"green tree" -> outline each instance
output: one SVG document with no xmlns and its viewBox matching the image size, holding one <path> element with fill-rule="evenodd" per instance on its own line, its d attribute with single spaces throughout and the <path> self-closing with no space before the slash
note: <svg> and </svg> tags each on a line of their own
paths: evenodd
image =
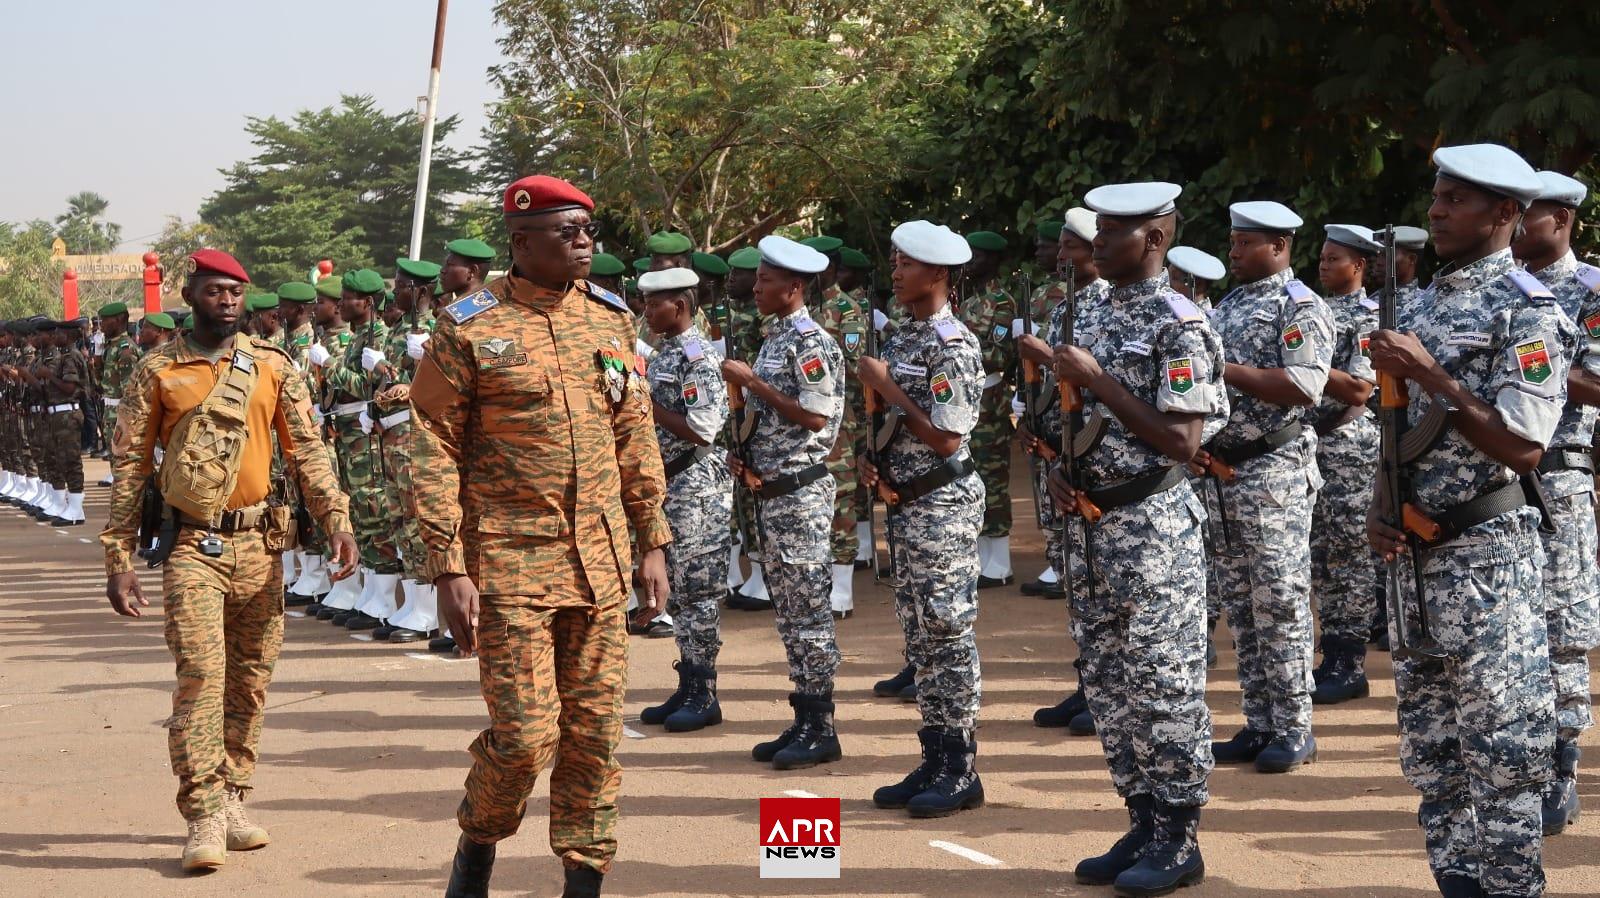
<svg viewBox="0 0 1600 898">
<path fill-rule="evenodd" d="M 121 225 L 103 220 L 109 206 L 109 201 L 93 191 L 81 191 L 67 199 L 68 210 L 55 219 L 56 234 L 66 243 L 68 254 L 102 254 L 111 252 L 121 241 Z"/>
<path fill-rule="evenodd" d="M 65 266 L 59 260 L 51 258 L 51 247 L 56 233 L 51 223 L 39 219 L 25 224 L 0 222 L 0 319 L 6 320 L 40 314 L 58 318 L 62 315 L 61 281 Z"/>
<path fill-rule="evenodd" d="M 164 296 L 173 296 L 181 289 L 186 273 L 185 259 L 199 249 L 212 248 L 231 252 L 235 249 L 213 226 L 201 221 L 186 222 L 179 216 L 167 215 L 161 232 L 149 248 L 158 255 L 162 276 L 162 289 Z"/>
<path fill-rule="evenodd" d="M 386 115 L 369 96 L 345 96 L 336 107 L 302 111 L 286 122 L 276 117 L 248 118 L 246 128 L 256 146 L 256 156 L 222 171 L 227 185 L 203 203 L 199 215 L 233 251 L 253 277 L 265 284 L 302 276 L 317 259 L 330 258 L 341 268 L 378 263 L 387 267 L 408 251 L 422 123 L 411 111 Z M 425 230 L 430 239 L 449 231 L 456 213 L 452 197 L 471 190 L 477 181 L 463 153 L 443 145 L 459 122 L 453 115 L 436 122 Z"/>
<path fill-rule="evenodd" d="M 694 4 L 656 0 L 501 0 L 496 7 L 507 62 L 491 71 L 502 92 L 483 154 L 485 179 L 496 185 L 537 170 L 575 178 L 613 213 L 624 241 L 663 228 L 679 229 L 710 250 L 724 250 L 808 218 L 825 202 L 867 207 L 870 196 L 917 165 L 934 138 L 923 126 L 929 98 L 947 78 L 978 22 L 963 5 L 921 0 L 707 0 Z"/>
</svg>

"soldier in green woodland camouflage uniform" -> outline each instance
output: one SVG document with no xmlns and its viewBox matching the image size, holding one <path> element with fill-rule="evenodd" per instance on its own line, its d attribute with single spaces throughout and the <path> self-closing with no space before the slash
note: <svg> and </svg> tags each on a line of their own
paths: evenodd
<svg viewBox="0 0 1600 898">
<path fill-rule="evenodd" d="M 871 312 L 873 305 L 869 293 L 873 290 L 872 261 L 862 252 L 849 247 L 841 247 L 838 274 L 838 286 L 860 308 L 868 327 L 878 327 Z M 857 548 L 855 567 L 860 570 L 870 567 L 875 543 L 867 513 L 867 504 L 872 498 L 870 492 L 858 483 L 856 498 L 857 521 L 856 526 Z M 863 420 L 861 427 L 857 428 L 855 450 L 858 459 L 865 451 L 865 441 L 869 438 L 867 421 Z"/>
<path fill-rule="evenodd" d="M 1012 523 L 1010 489 L 1011 440 L 1015 431 L 1011 417 L 1010 398 L 1016 358 L 1016 336 L 1012 330 L 1021 313 L 999 277 L 999 264 L 1007 243 L 999 233 L 979 230 L 965 237 L 974 255 L 962 274 L 962 297 L 955 315 L 978 340 L 983 356 L 984 375 L 978 422 L 970 435 L 970 450 L 986 490 L 984 521 L 978 539 L 979 571 L 978 588 L 1000 587 L 1013 583 L 1009 539 Z"/>
<path fill-rule="evenodd" d="M 128 309 L 124 303 L 114 302 L 100 308 L 101 331 L 105 338 L 104 351 L 100 365 L 99 385 L 104 409 L 101 420 L 103 441 L 108 448 L 115 423 L 123 387 L 143 353 L 127 332 L 129 320 Z M 110 485 L 113 476 L 109 473 L 100 485 Z"/>
<path fill-rule="evenodd" d="M 309 358 L 310 347 L 316 338 L 313 316 L 317 293 L 308 281 L 281 283 L 276 291 L 280 301 L 279 312 L 282 323 L 280 344 L 306 387 L 308 395 L 316 395 L 316 384 Z M 298 546 L 294 554 L 299 577 L 291 581 L 286 580 L 286 606 L 308 606 L 331 588 L 325 558 L 326 536 L 308 514 L 299 516 Z M 298 511 L 304 504 L 292 477 L 285 477 L 281 485 L 285 502 Z M 320 416 L 313 412 L 317 433 L 321 436 Z M 333 470 L 337 471 L 337 462 L 330 452 L 328 457 Z M 285 575 L 289 575 L 290 567 L 286 560 Z"/>
<path fill-rule="evenodd" d="M 730 326 L 721 348 L 724 356 L 749 361 L 759 355 L 771 318 L 758 313 L 754 297 L 754 286 L 761 259 L 758 248 L 746 247 L 729 254 L 730 272 L 726 284 Z M 764 570 L 760 561 L 750 560 L 751 574 L 747 581 L 741 577 L 737 554 L 754 545 L 755 499 L 749 491 L 735 484 L 735 522 L 739 532 L 739 544 L 734 547 L 729 567 L 729 608 L 743 610 L 769 610 L 774 608 L 765 584 Z"/>
</svg>

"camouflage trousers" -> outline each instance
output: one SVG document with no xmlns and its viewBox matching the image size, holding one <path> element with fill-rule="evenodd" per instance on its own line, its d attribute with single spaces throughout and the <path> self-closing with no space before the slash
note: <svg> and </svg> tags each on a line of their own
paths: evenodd
<svg viewBox="0 0 1600 898">
<path fill-rule="evenodd" d="M 426 551 L 420 537 L 419 522 L 412 509 L 412 471 L 411 458 L 408 450 L 411 425 L 407 421 L 384 430 L 380 438 L 384 469 L 382 480 L 385 519 L 393 534 L 393 540 L 402 565 L 405 579 L 420 581 L 425 578 Z"/>
<path fill-rule="evenodd" d="M 1315 499 L 1311 532 L 1312 593 L 1318 609 L 1323 639 L 1365 644 L 1376 612 L 1376 560 L 1366 540 L 1366 516 L 1371 501 L 1378 451 L 1378 428 L 1370 417 L 1362 417 L 1318 438 L 1317 462 L 1324 485 Z"/>
<path fill-rule="evenodd" d="M 685 557 L 674 551 L 674 544 L 667 544 L 666 552 L 671 591 L 667 610 L 673 620 L 675 640 L 681 657 L 686 662 L 714 669 L 722 644 L 720 633 L 720 603 L 727 590 L 727 570 L 730 554 L 726 544 L 714 550 Z"/>
<path fill-rule="evenodd" d="M 1178 806 L 1200 806 L 1208 801 L 1208 778 L 1213 768 L 1211 718 L 1205 702 L 1205 642 L 1204 551 L 1200 531 L 1203 509 L 1186 482 L 1136 503 L 1108 510 L 1092 530 L 1093 594 L 1083 559 L 1083 540 L 1073 539 L 1072 630 L 1082 655 L 1081 677 L 1114 785 L 1120 796 L 1151 795 L 1160 802 Z"/>
<path fill-rule="evenodd" d="M 969 448 L 985 491 L 983 520 L 979 535 L 985 537 L 1002 537 L 1010 534 L 1012 527 L 1010 480 L 1012 441 L 1015 431 L 1010 412 L 1010 392 L 1000 386 L 984 391 L 980 399 L 979 420 L 970 437 Z"/>
<path fill-rule="evenodd" d="M 50 479 L 53 468 L 52 457 L 49 450 L 52 443 L 51 429 L 48 415 L 41 413 L 29 416 L 27 432 L 29 453 L 36 476 L 47 483 Z"/>
<path fill-rule="evenodd" d="M 173 714 L 165 723 L 172 769 L 179 781 L 177 805 L 184 818 L 191 820 L 222 810 L 225 786 L 248 790 L 257 761 L 267 688 L 282 645 L 284 631 L 282 570 L 278 555 L 265 551 L 261 531 L 219 535 L 225 545 L 221 557 L 207 557 L 198 550 L 202 532 L 184 527 L 164 568 L 164 638 L 176 661 L 177 686 L 173 694 Z"/>
<path fill-rule="evenodd" d="M 49 482 L 56 489 L 65 489 L 70 493 L 80 493 L 84 491 L 84 480 L 82 456 L 82 442 L 83 416 L 81 411 L 50 413 L 46 419 L 45 454 Z"/>
<path fill-rule="evenodd" d="M 109 448 L 112 444 L 112 438 L 118 413 L 118 407 L 106 405 L 102 409 L 100 423 L 101 440 L 104 446 Z"/>
<path fill-rule="evenodd" d="M 1526 507 L 1469 530 L 1468 545 L 1433 551 L 1426 560 L 1424 579 L 1432 633 L 1447 656 L 1442 660 L 1395 658 L 1395 679 L 1401 736 L 1400 759 L 1404 775 L 1422 796 L 1418 815 L 1435 877 L 1453 873 L 1478 880 L 1488 895 L 1542 896 L 1541 805 L 1543 786 L 1551 774 L 1554 745 L 1554 710 L 1539 573 L 1544 557 L 1535 531 L 1536 513 Z M 1415 627 L 1414 600 L 1408 594 L 1406 607 Z"/>
<path fill-rule="evenodd" d="M 830 565 L 826 563 L 794 563 L 769 559 L 764 565 L 765 581 L 776 612 L 776 626 L 785 650 L 789 668 L 789 676 L 797 692 L 811 696 L 828 695 L 833 691 L 835 674 L 841 660 L 830 599 L 831 585 Z"/>
<path fill-rule="evenodd" d="M 1309 533 L 1313 503 L 1320 480 L 1313 466 L 1241 474 L 1222 488 L 1236 555 L 1214 554 L 1211 561 L 1217 589 L 1233 633 L 1245 719 L 1249 729 L 1281 735 L 1309 733 L 1311 726 L 1313 631 L 1310 607 Z"/>
<path fill-rule="evenodd" d="M 341 416 L 335 420 L 335 445 L 340 464 L 341 479 L 350 502 L 350 512 L 361 565 L 377 573 L 390 574 L 401 573 L 401 567 L 395 529 L 390 523 L 384 496 L 382 452 L 378 435 L 363 433 L 355 416 Z"/>
<path fill-rule="evenodd" d="M 834 449 L 827 458 L 827 467 L 835 482 L 834 513 L 830 526 L 829 539 L 830 555 L 833 564 L 853 565 L 858 549 L 856 523 L 864 514 L 864 508 L 859 499 L 854 438 L 841 426 Z"/>
<path fill-rule="evenodd" d="M 615 602 L 607 607 L 539 608 L 505 602 L 517 597 L 497 596 L 482 605 L 477 637 L 482 692 L 491 722 L 469 747 L 474 759 L 456 817 L 463 832 L 477 843 L 493 844 L 517 833 L 539 772 L 554 759 L 550 780 L 549 838 L 551 847 L 567 867 L 588 866 L 607 873 L 616 851 L 617 800 L 622 770 L 615 753 L 622 737 L 627 648 L 623 604 Z"/>
<path fill-rule="evenodd" d="M 1555 695 L 1558 735 L 1565 740 L 1573 740 L 1593 725 L 1590 703 L 1590 677 L 1588 653 L 1600 640 L 1600 609 L 1597 605 L 1596 526 L 1591 479 L 1581 471 L 1561 471 L 1543 478 L 1556 534 L 1542 534 L 1546 559 L 1542 576 L 1551 670 Z"/>
<path fill-rule="evenodd" d="M 918 705 L 924 726 L 975 729 L 981 699 L 981 672 L 975 629 L 978 612 L 977 579 L 978 575 L 977 538 L 982 519 L 982 480 L 973 474 L 896 509 L 886 520 L 893 574 L 896 612 L 905 637 L 906 659 L 915 669 Z"/>
</svg>

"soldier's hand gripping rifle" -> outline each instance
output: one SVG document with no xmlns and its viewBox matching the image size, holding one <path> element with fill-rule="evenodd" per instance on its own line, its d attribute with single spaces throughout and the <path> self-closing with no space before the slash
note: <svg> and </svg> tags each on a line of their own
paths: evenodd
<svg viewBox="0 0 1600 898">
<path fill-rule="evenodd" d="M 874 494 L 885 503 L 886 513 L 898 503 L 899 497 L 888 481 L 887 473 L 881 466 L 880 450 L 892 436 L 893 427 L 887 424 L 885 403 L 881 394 L 862 383 L 864 407 L 869 417 L 869 430 L 865 444 L 866 459 L 878 474 L 875 490 L 866 497 L 867 520 L 872 547 L 872 566 L 875 579 L 882 579 L 876 544 L 876 522 Z M 865 333 L 864 356 L 876 359 L 880 356 L 877 323 L 880 313 L 877 277 L 874 271 L 867 290 L 868 312 Z"/>
<path fill-rule="evenodd" d="M 742 468 L 739 480 L 751 492 L 755 514 L 759 517 L 759 492 L 763 482 L 750 465 L 749 440 L 755 428 L 755 416 L 748 410 L 743 388 L 728 380 L 728 401 L 730 412 L 728 423 L 728 444 L 733 455 L 740 461 Z M 726 358 L 731 361 L 741 361 L 737 334 L 730 328 L 726 342 Z"/>
<path fill-rule="evenodd" d="M 1042 491 L 1040 477 L 1041 463 L 1050 461 L 1049 457 L 1041 458 L 1040 453 L 1030 450 L 1036 446 L 1043 450 L 1048 449 L 1040 440 L 1042 421 L 1042 378 L 1037 363 L 1025 357 L 1019 345 L 1017 354 L 1018 370 L 1014 379 L 1021 395 L 1024 409 L 1022 419 L 1030 438 L 1029 464 L 1031 485 L 1035 508 L 1036 521 L 1042 529 L 1047 526 L 1045 516 L 1045 502 L 1047 498 Z M 1024 307 L 1021 322 L 1023 336 L 1034 337 L 1031 277 L 1024 271 L 1018 276 Z"/>
<path fill-rule="evenodd" d="M 1379 371 L 1378 376 L 1380 439 L 1380 476 L 1379 492 L 1384 522 L 1403 533 L 1407 551 L 1397 555 L 1386 564 L 1386 605 L 1397 637 L 1391 651 L 1396 658 L 1441 658 L 1445 655 L 1431 635 L 1419 549 L 1421 541 L 1433 542 L 1441 536 L 1441 528 L 1413 503 L 1411 483 L 1403 463 L 1402 442 L 1409 424 L 1407 417 L 1409 397 L 1405 380 Z M 1391 224 L 1384 234 L 1385 284 L 1379 301 L 1379 328 L 1390 332 L 1396 329 L 1397 278 L 1395 268 L 1394 228 Z M 1402 564 L 1410 567 L 1417 622 L 1416 640 L 1412 640 L 1403 589 Z"/>
<path fill-rule="evenodd" d="M 1095 583 L 1092 560 L 1093 552 L 1092 527 L 1100 518 L 1103 512 L 1087 497 L 1077 461 L 1075 447 L 1083 422 L 1084 401 L 1081 389 L 1057 373 L 1060 401 L 1061 433 L 1059 463 L 1063 477 L 1075 493 L 1075 513 L 1081 520 L 1087 591 L 1090 599 L 1094 599 Z M 1066 306 L 1063 324 L 1063 345 L 1075 346 L 1075 321 L 1078 310 L 1075 287 L 1075 267 L 1069 264 L 1066 271 L 1067 295 L 1062 301 Z M 1070 565 L 1070 545 L 1071 519 L 1063 508 L 1061 518 L 1062 533 L 1061 546 L 1061 581 L 1069 597 L 1072 589 L 1072 575 Z"/>
</svg>

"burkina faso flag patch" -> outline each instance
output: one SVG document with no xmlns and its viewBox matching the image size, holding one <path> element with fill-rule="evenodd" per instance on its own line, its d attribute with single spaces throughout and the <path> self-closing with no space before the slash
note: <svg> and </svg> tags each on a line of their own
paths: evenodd
<svg viewBox="0 0 1600 898">
<path fill-rule="evenodd" d="M 1552 370 L 1546 340 L 1536 339 L 1515 345 L 1515 352 L 1521 376 L 1525 382 L 1533 384 L 1543 384 L 1552 376 Z"/>
<path fill-rule="evenodd" d="M 1298 323 L 1292 323 L 1282 332 L 1282 342 L 1285 349 L 1292 350 L 1298 350 L 1304 345 L 1305 341 L 1304 333 L 1301 327 Z"/>
<path fill-rule="evenodd" d="M 946 373 L 940 371 L 931 379 L 930 384 L 934 401 L 939 404 L 948 404 L 954 397 L 953 387 Z"/>
<path fill-rule="evenodd" d="M 1174 394 L 1184 394 L 1192 390 L 1194 385 L 1192 359 L 1187 357 L 1184 358 L 1167 360 L 1167 382 L 1169 390 Z"/>
</svg>

